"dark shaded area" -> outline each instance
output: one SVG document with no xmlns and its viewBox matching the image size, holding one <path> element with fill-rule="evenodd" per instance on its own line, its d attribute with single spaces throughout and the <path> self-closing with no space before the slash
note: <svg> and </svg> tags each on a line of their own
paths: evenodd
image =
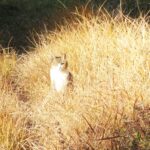
<svg viewBox="0 0 150 150">
<path fill-rule="evenodd" d="M 26 24 L 28 23 L 24 15 L 24 13 L 19 7 L 10 5 L 0 5 L 0 44 L 5 47 L 10 46 L 19 48 L 21 48 L 16 45 L 26 46 L 25 45 L 27 44 L 25 40 L 25 36 L 28 30 L 27 26 Z"/>
<path fill-rule="evenodd" d="M 54 30 L 56 26 L 56 23 L 60 25 L 64 23 L 64 18 L 68 18 L 68 19 L 72 17 L 71 12 L 76 9 L 74 8 L 76 7 L 80 7 L 83 5 L 87 4 L 88 0 L 53 0 L 2 0 L 0 3 L 0 44 L 4 47 L 8 47 L 8 46 L 12 47 L 18 51 L 19 53 L 23 52 L 23 50 L 29 48 L 27 47 L 33 46 L 31 42 L 27 39 L 31 39 L 31 34 L 34 30 L 35 31 L 39 33 L 42 32 L 45 26 L 50 30 Z M 115 10 L 120 8 L 123 10 L 124 14 L 129 14 L 132 18 L 138 17 L 141 13 L 145 14 L 150 15 L 150 0 L 144 0 L 140 2 L 138 4 L 136 0 L 126 0 L 123 4 L 122 2 L 120 6 L 120 0 L 108 0 L 104 2 L 104 0 L 91 0 L 87 5 L 96 11 L 103 3 L 105 9 L 109 11 L 111 13 Z"/>
<path fill-rule="evenodd" d="M 10 3 L 8 3 L 0 4 L 0 44 L 4 47 L 8 47 L 8 46 L 12 47 L 18 51 L 19 53 L 25 51 L 23 50 L 29 47 L 29 46 L 33 46 L 30 40 L 28 40 L 32 38 L 31 35 L 34 31 L 40 33 L 45 27 L 45 25 L 48 29 L 52 30 L 56 27 L 56 23 L 59 24 L 63 23 L 64 17 L 69 17 L 69 10 L 63 7 L 61 4 L 57 5 L 54 3 L 52 4 L 45 1 L 43 3 L 39 4 L 35 2 L 28 4 L 25 0 L 24 2 Z"/>
</svg>

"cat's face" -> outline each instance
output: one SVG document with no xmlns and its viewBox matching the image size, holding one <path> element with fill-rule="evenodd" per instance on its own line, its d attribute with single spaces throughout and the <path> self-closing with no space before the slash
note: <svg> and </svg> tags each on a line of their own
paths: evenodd
<svg viewBox="0 0 150 150">
<path fill-rule="evenodd" d="M 53 59 L 52 65 L 55 66 L 57 66 L 59 70 L 63 70 L 67 69 L 68 65 L 68 63 L 66 59 L 66 56 L 55 56 Z"/>
</svg>

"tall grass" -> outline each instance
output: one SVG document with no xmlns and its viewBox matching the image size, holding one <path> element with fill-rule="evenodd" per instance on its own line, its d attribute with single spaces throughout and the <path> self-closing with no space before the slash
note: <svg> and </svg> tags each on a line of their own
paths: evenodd
<svg viewBox="0 0 150 150">
<path fill-rule="evenodd" d="M 39 43 L 35 42 L 35 47 L 34 51 L 22 55 L 19 59 L 10 75 L 10 79 L 12 82 L 13 89 L 7 93 L 11 93 L 13 103 L 19 103 L 19 107 L 13 104 L 11 108 L 13 111 L 11 117 L 20 110 L 21 117 L 17 115 L 17 118 L 25 117 L 22 121 L 25 126 L 20 123 L 17 127 L 21 130 L 24 126 L 28 132 L 23 133 L 21 137 L 25 137 L 25 141 L 28 141 L 28 147 L 23 148 L 26 149 L 95 149 L 149 149 L 149 119 L 150 83 L 150 26 L 146 23 L 144 18 L 135 20 L 125 17 L 117 17 L 113 19 L 104 14 L 101 16 L 92 16 L 88 18 L 81 16 L 72 23 L 60 28 L 54 32 L 47 32 L 43 35 L 39 35 Z M 63 95 L 52 92 L 50 86 L 49 71 L 51 64 L 51 59 L 53 55 L 58 55 L 62 53 L 66 53 L 68 59 L 70 72 L 73 72 L 75 89 L 72 95 Z M 5 111 L 9 108 L 10 101 L 7 101 L 8 107 L 6 104 Z M 5 117 L 5 122 L 12 120 Z M 18 130 L 12 133 L 17 136 Z M 1 96 L 2 98 L 7 96 L 7 94 Z M 21 149 L 19 146 L 15 149 Z M 17 98 L 13 98 L 14 94 Z M 7 143 L 11 145 L 12 142 Z"/>
</svg>

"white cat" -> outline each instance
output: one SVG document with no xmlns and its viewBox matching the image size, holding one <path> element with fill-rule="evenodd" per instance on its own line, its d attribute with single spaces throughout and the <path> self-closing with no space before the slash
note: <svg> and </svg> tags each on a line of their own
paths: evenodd
<svg viewBox="0 0 150 150">
<path fill-rule="evenodd" d="M 54 57 L 52 63 L 50 70 L 50 71 L 51 87 L 58 92 L 64 92 L 70 90 L 74 89 L 73 88 L 73 77 L 71 73 L 69 72 L 67 68 L 68 68 L 68 63 L 66 59 L 66 55 L 62 55 L 64 56 Z"/>
</svg>

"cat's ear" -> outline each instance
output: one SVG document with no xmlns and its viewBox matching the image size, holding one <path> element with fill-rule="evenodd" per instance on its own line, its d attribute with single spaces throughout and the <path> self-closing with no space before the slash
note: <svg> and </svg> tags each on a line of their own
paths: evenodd
<svg viewBox="0 0 150 150">
<path fill-rule="evenodd" d="M 66 54 L 63 54 L 62 57 L 63 60 L 66 60 Z"/>
</svg>

